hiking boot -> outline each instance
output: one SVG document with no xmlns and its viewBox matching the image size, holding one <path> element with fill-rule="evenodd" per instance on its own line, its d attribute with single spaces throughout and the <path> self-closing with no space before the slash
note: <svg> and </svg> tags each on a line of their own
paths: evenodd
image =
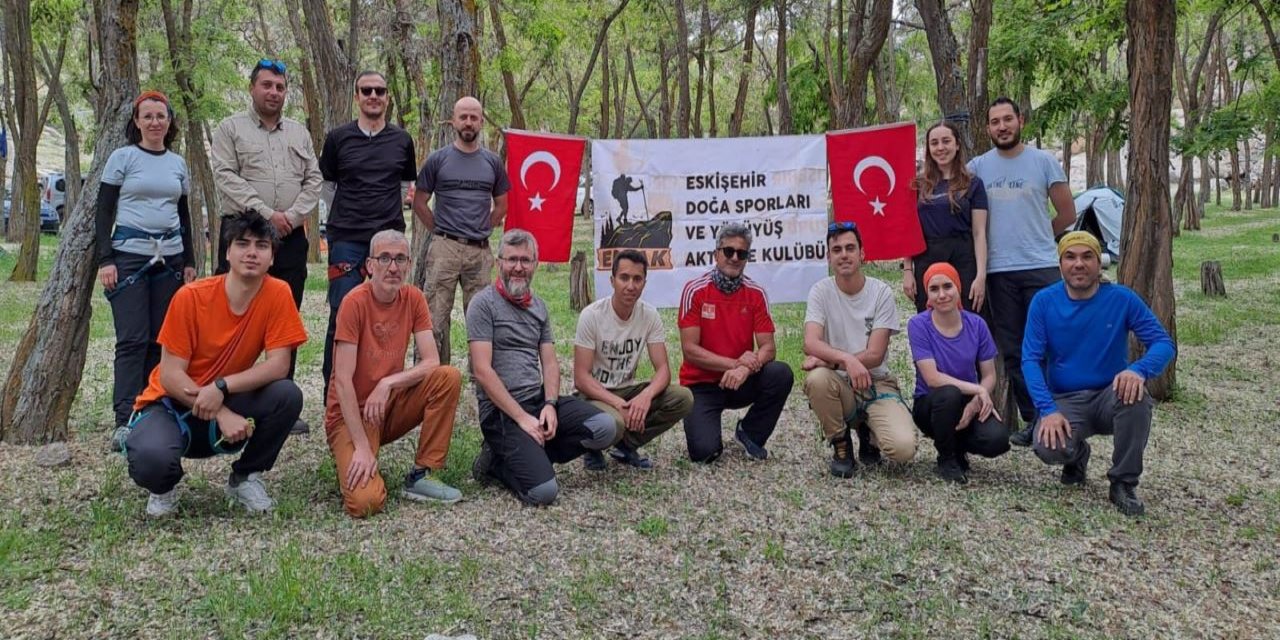
<svg viewBox="0 0 1280 640">
<path fill-rule="evenodd" d="M 497 484 L 498 480 L 491 472 L 493 457 L 492 451 L 487 443 L 482 443 L 481 448 L 474 461 L 472 467 L 472 476 L 475 481 L 482 485 L 492 485 Z"/>
<path fill-rule="evenodd" d="M 871 467 L 878 466 L 882 461 L 880 449 L 871 443 L 871 436 L 869 428 L 864 422 L 856 426 L 856 430 L 859 443 L 858 458 L 859 463 L 867 467 Z"/>
<path fill-rule="evenodd" d="M 1087 475 L 1087 467 L 1091 451 L 1091 449 L 1087 442 L 1081 441 L 1079 446 L 1082 448 L 1082 452 L 1077 462 L 1064 465 L 1060 479 L 1061 483 L 1065 485 L 1084 485 Z"/>
<path fill-rule="evenodd" d="M 935 474 L 943 480 L 948 482 L 962 485 L 967 483 L 967 477 L 956 458 L 949 458 L 951 459 L 939 460 L 935 469 Z"/>
<path fill-rule="evenodd" d="M 111 434 L 109 443 L 110 451 L 118 453 L 124 453 L 127 439 L 130 432 L 129 426 L 117 426 Z"/>
<path fill-rule="evenodd" d="M 585 451 L 582 457 L 584 470 L 593 471 L 604 471 L 607 467 L 606 461 L 602 452 L 597 450 L 590 450 Z"/>
<path fill-rule="evenodd" d="M 653 464 L 649 458 L 643 456 L 636 450 L 630 448 L 623 444 L 619 444 L 610 450 L 609 454 L 614 460 L 638 469 L 647 470 L 653 469 Z"/>
<path fill-rule="evenodd" d="M 961 452 L 957 457 L 956 461 L 960 469 L 967 474 L 970 470 L 971 466 L 966 453 Z"/>
<path fill-rule="evenodd" d="M 1112 482 L 1110 486 L 1109 497 L 1112 504 L 1124 515 L 1132 517 L 1142 516 L 1145 512 L 1145 504 L 1135 495 L 1135 486 L 1127 483 Z"/>
<path fill-rule="evenodd" d="M 431 501 L 446 504 L 454 504 L 463 498 L 460 491 L 432 477 L 428 469 L 414 469 L 407 473 L 402 491 L 402 496 L 415 501 Z"/>
<path fill-rule="evenodd" d="M 1021 430 L 1014 433 L 1010 436 L 1009 441 L 1011 445 L 1022 447 L 1028 447 L 1032 445 L 1034 428 L 1034 424 L 1029 424 Z"/>
<path fill-rule="evenodd" d="M 735 431 L 735 435 L 737 439 L 743 446 L 748 457 L 757 460 L 766 460 L 768 457 L 768 451 L 762 446 L 753 442 L 743 428 L 741 422 L 739 422 Z"/>
<path fill-rule="evenodd" d="M 161 494 L 153 493 L 149 495 L 146 507 L 146 515 L 153 518 L 161 518 L 171 514 L 176 510 L 177 494 L 177 486 L 167 492 Z"/>
<path fill-rule="evenodd" d="M 833 450 L 831 461 L 829 463 L 829 470 L 832 475 L 839 478 L 850 478 L 855 474 L 856 466 L 853 457 L 851 436 L 847 430 L 841 436 L 829 442 Z"/>
<path fill-rule="evenodd" d="M 275 504 L 266 491 L 261 479 L 260 473 L 255 472 L 250 474 L 234 486 L 230 480 L 225 488 L 226 495 L 240 503 L 249 513 L 267 513 L 274 509 Z"/>
<path fill-rule="evenodd" d="M 289 436 L 295 436 L 308 434 L 310 430 L 309 424 L 299 418 L 294 423 L 289 432 Z"/>
</svg>

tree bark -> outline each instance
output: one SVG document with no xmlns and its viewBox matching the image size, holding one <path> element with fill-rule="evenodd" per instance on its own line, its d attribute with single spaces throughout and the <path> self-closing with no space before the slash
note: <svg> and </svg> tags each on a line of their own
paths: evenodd
<svg viewBox="0 0 1280 640">
<path fill-rule="evenodd" d="M 314 57 L 309 37 L 301 17 L 302 11 L 298 0 L 284 0 L 290 27 L 296 43 L 302 53 L 299 58 L 297 77 L 301 78 L 303 99 L 307 116 L 304 123 L 308 130 L 317 158 L 321 153 L 325 134 L 324 121 L 320 114 L 323 109 L 317 83 L 311 61 Z M 309 242 L 307 261 L 311 263 L 319 262 L 321 245 L 319 229 L 320 220 L 318 212 L 314 215 L 309 215 L 304 222 L 307 236 L 315 241 Z M 214 215 L 209 219 L 210 238 L 220 238 L 220 216 Z M 216 250 L 210 254 L 216 264 Z"/>
<path fill-rule="evenodd" d="M 691 116 L 689 68 L 690 56 L 688 49 L 688 24 L 684 0 L 673 0 L 677 31 L 676 35 L 677 95 L 677 101 L 675 118 L 677 135 L 681 138 L 688 138 L 690 134 L 690 120 Z"/>
<path fill-rule="evenodd" d="M 877 119 L 880 123 L 885 124 L 897 122 L 901 116 L 901 110 L 902 90 L 897 81 L 896 70 L 896 56 L 894 44 L 894 26 L 891 20 L 885 44 L 872 69 L 872 76 L 875 88 L 875 96 Z"/>
<path fill-rule="evenodd" d="M 698 76 L 695 101 L 691 123 L 692 135 L 696 138 L 703 138 L 703 127 L 702 129 L 704 97 L 707 91 L 708 75 L 708 45 L 711 29 L 710 15 L 707 0 L 703 0 L 701 4 L 700 19 L 700 31 L 697 56 Z"/>
<path fill-rule="evenodd" d="M 94 0 L 95 23 L 100 45 L 97 104 L 97 138 L 93 164 L 81 198 L 66 220 L 55 257 L 53 268 L 25 333 L 18 343 L 0 398 L 0 441 L 21 444 L 40 444 L 65 439 L 68 432 L 68 418 L 83 372 L 92 309 L 89 301 L 94 291 L 96 237 L 94 233 L 94 210 L 103 167 L 110 153 L 124 144 L 124 127 L 130 116 L 132 100 L 138 91 L 136 60 L 136 20 L 139 0 Z"/>
<path fill-rule="evenodd" d="M 871 0 L 870 15 L 863 17 L 865 1 L 855 5 L 855 19 L 850 23 L 847 48 L 849 59 L 846 75 L 844 79 L 844 95 L 842 99 L 845 111 L 841 127 L 855 127 L 864 124 L 868 76 L 883 46 L 888 34 L 893 4 L 892 0 Z"/>
<path fill-rule="evenodd" d="M 789 68 L 787 49 L 787 12 L 787 0 L 776 0 L 775 5 L 777 20 L 777 35 L 775 76 L 778 110 L 778 134 L 787 136 L 793 132 L 793 118 L 791 108 L 787 75 Z"/>
<path fill-rule="evenodd" d="M 575 135 L 577 131 L 578 121 L 583 95 L 590 79 L 611 25 L 627 6 L 630 0 L 621 0 L 617 7 L 607 16 L 597 31 L 595 42 L 582 81 L 578 83 L 576 92 L 570 104 L 570 110 L 569 135 Z M 474 0 L 464 0 L 468 2 L 474 5 Z M 454 3 L 458 0 L 448 0 Z"/>
<path fill-rule="evenodd" d="M 660 79 L 659 92 L 660 96 L 659 113 L 659 124 L 660 136 L 665 139 L 671 137 L 673 115 L 671 106 L 670 87 L 670 81 L 667 62 L 668 58 L 664 40 L 659 40 L 658 61 Z"/>
<path fill-rule="evenodd" d="M 13 113 L 15 126 L 11 133 L 15 139 L 14 193 L 10 194 L 11 207 L 7 238 L 21 243 L 17 260 L 10 277 L 11 281 L 24 282 L 35 281 L 40 239 L 40 200 L 36 163 L 38 144 L 43 127 L 37 88 L 34 48 L 31 32 L 31 0 L 4 0 L 3 13 L 6 31 L 3 45 L 12 75 L 12 87 L 15 98 Z"/>
<path fill-rule="evenodd" d="M 507 96 L 510 113 L 510 127 L 517 129 L 523 129 L 527 128 L 520 95 L 517 91 L 513 71 L 510 67 L 508 45 L 497 0 L 490 0 L 489 5 L 491 21 L 499 51 L 499 57 L 501 61 L 500 68 L 504 90 Z M 407 0 L 397 0 L 397 16 L 402 10 L 406 13 Z M 409 40 L 408 35 L 408 28 L 412 27 L 412 22 L 405 25 L 406 33 L 401 45 Z M 425 93 L 419 98 L 425 102 Z M 421 78 L 421 73 L 417 73 L 417 77 Z"/>
<path fill-rule="evenodd" d="M 601 81 L 600 114 L 598 124 L 598 138 L 603 139 L 609 138 L 611 119 L 611 97 L 610 60 L 608 48 L 608 36 L 602 40 L 601 53 Z"/>
<path fill-rule="evenodd" d="M 1263 166 L 1259 188 L 1260 196 L 1260 207 L 1269 208 L 1273 207 L 1272 186 L 1275 176 L 1275 169 L 1274 154 L 1270 151 L 1275 143 L 1275 123 L 1268 123 L 1265 128 L 1264 137 Z"/>
<path fill-rule="evenodd" d="M 734 102 L 734 106 L 729 125 L 729 137 L 737 137 L 741 135 L 747 97 L 749 89 L 755 36 L 756 20 L 760 2 L 757 0 L 750 3 L 747 8 L 742 60 L 738 78 L 737 91 Z"/>
<path fill-rule="evenodd" d="M 318 90 L 317 95 L 321 107 L 318 113 L 312 112 L 310 117 L 319 118 L 322 129 L 326 132 L 351 120 L 354 75 L 356 71 L 353 60 L 336 36 L 326 0 L 301 0 L 304 21 L 307 29 L 311 59 Z M 352 2 L 357 15 L 352 17 L 352 22 L 358 22 L 358 5 Z"/>
<path fill-rule="evenodd" d="M 1172 92 L 1171 79 L 1177 17 L 1175 4 L 1159 0 L 1129 0 L 1126 12 L 1128 39 L 1127 56 L 1131 112 L 1130 149 L 1128 164 L 1128 185 L 1121 243 L 1120 281 L 1130 287 L 1144 299 L 1176 343 L 1176 314 L 1172 272 L 1172 250 L 1173 222 L 1169 191 L 1169 145 Z M 1147 382 L 1152 396 L 1160 400 L 1168 399 L 1176 383 L 1176 359 L 1162 375 Z M 1136 354 L 1142 349 L 1131 340 L 1131 353 Z"/>
<path fill-rule="evenodd" d="M 1201 104 L 1211 99 L 1214 71 L 1208 73 L 1209 80 L 1201 90 L 1201 82 L 1205 64 L 1209 58 L 1219 27 L 1222 11 L 1218 10 L 1210 17 L 1205 37 L 1201 42 L 1201 48 L 1189 71 L 1181 61 L 1175 68 L 1184 89 L 1181 93 L 1184 115 L 1184 129 L 1194 134 L 1199 126 L 1202 111 Z M 1194 196 L 1194 173 L 1193 156 L 1182 153 L 1179 179 L 1175 199 L 1175 217 L 1182 219 L 1182 229 L 1198 231 L 1203 213 L 1202 201 Z"/>
<path fill-rule="evenodd" d="M 627 65 L 628 75 L 635 98 L 640 110 L 641 116 L 646 126 L 648 137 L 653 138 L 658 137 L 657 128 L 648 108 L 648 102 L 642 98 L 635 71 L 635 67 L 633 59 L 633 54 L 630 42 L 628 42 L 626 46 Z"/>
<path fill-rule="evenodd" d="M 966 78 L 959 61 L 959 48 L 951 26 L 945 0 L 916 0 L 916 7 L 924 24 L 937 85 L 937 100 L 943 119 L 952 120 L 961 125 L 965 124 L 965 115 L 971 107 L 965 84 Z M 973 126 L 960 126 L 962 149 L 966 157 L 971 157 L 974 146 Z M 969 120 L 974 119 L 975 115 L 970 113 Z M 986 118 L 977 118 L 983 122 Z"/>
<path fill-rule="evenodd" d="M 987 83 L 988 69 L 987 63 L 989 36 L 993 15 L 993 0 L 973 0 L 969 39 L 967 79 L 969 92 L 970 133 L 971 145 L 968 151 L 971 157 L 984 153 L 991 148 L 990 138 L 986 133 L 986 114 L 989 102 Z"/>
<path fill-rule="evenodd" d="M 64 168 L 65 196 L 62 208 L 58 212 L 60 219 L 65 220 L 66 216 L 78 202 L 82 188 L 82 170 L 80 162 L 80 139 L 74 115 L 70 107 L 70 102 L 61 79 L 61 72 L 64 62 L 67 42 L 65 38 L 60 42 L 57 56 L 51 56 L 43 42 L 40 46 L 42 64 L 40 68 L 45 79 L 49 94 L 57 108 L 63 125 L 64 139 Z M 0 176 L 4 175 L 2 166 L 0 166 Z"/>
<path fill-rule="evenodd" d="M 199 193 L 198 199 L 192 198 L 190 210 L 195 268 L 203 276 L 206 253 L 216 253 L 217 242 L 213 243 L 214 251 L 208 252 L 204 234 L 206 208 L 213 217 L 220 211 L 216 186 L 203 134 L 203 121 L 197 101 L 198 93 L 190 72 L 196 62 L 192 47 L 191 24 L 194 0 L 182 0 L 181 15 L 175 15 L 171 0 L 160 0 L 169 52 L 178 89 L 178 100 L 185 115 L 186 158 Z M 211 272 L 216 268 L 217 255 L 210 258 Z"/>
</svg>

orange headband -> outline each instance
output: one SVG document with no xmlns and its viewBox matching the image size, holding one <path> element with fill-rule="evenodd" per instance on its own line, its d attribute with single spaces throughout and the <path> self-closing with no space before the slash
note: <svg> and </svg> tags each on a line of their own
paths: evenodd
<svg viewBox="0 0 1280 640">
<path fill-rule="evenodd" d="M 960 276 L 954 266 L 946 262 L 940 262 L 932 265 L 926 270 L 923 277 L 922 284 L 927 290 L 930 281 L 936 276 L 941 275 L 950 279 L 957 291 L 957 309 L 963 309 L 963 300 L 959 293 L 962 289 Z"/>
<path fill-rule="evenodd" d="M 135 100 L 133 104 L 134 111 L 136 111 L 141 103 L 147 100 L 151 100 L 158 101 L 168 106 L 170 105 L 169 100 L 166 95 L 161 92 L 153 90 L 148 90 L 140 94 Z"/>
</svg>

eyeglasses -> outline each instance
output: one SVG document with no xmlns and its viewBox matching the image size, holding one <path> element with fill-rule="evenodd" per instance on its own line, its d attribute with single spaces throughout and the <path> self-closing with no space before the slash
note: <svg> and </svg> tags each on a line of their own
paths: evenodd
<svg viewBox="0 0 1280 640">
<path fill-rule="evenodd" d="M 282 62 L 278 60 L 273 60 L 266 58 L 264 58 L 259 60 L 254 69 L 264 69 L 273 71 L 281 75 L 287 75 L 286 65 Z"/>
<path fill-rule="evenodd" d="M 533 265 L 535 261 L 534 259 L 526 256 L 521 256 L 517 257 L 500 257 L 499 259 L 511 266 L 518 266 L 527 268 Z"/>
<path fill-rule="evenodd" d="M 380 97 L 386 95 L 388 90 L 386 86 L 363 86 L 358 88 L 362 96 L 367 97 L 375 94 Z"/>
<path fill-rule="evenodd" d="M 738 260 L 747 261 L 749 258 L 749 250 L 743 249 L 734 249 L 736 248 L 726 246 L 719 249 L 727 259 L 732 259 L 736 256 Z"/>
<path fill-rule="evenodd" d="M 370 257 L 370 259 L 376 261 L 381 267 L 387 267 L 393 262 L 400 267 L 406 267 L 410 261 L 410 257 L 403 255 L 392 256 L 387 254 L 382 254 L 375 257 Z"/>
</svg>

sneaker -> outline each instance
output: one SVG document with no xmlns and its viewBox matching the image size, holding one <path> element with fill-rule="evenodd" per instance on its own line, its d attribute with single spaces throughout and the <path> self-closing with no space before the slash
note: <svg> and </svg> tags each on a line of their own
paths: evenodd
<svg viewBox="0 0 1280 640">
<path fill-rule="evenodd" d="M 1083 450 L 1082 455 L 1078 463 L 1064 464 L 1060 479 L 1060 482 L 1065 485 L 1084 485 L 1087 475 L 1087 468 L 1091 450 L 1089 443 L 1081 441 L 1080 445 Z"/>
<path fill-rule="evenodd" d="M 126 443 L 130 430 L 128 426 L 117 426 L 111 434 L 109 444 L 111 452 L 121 453 L 125 452 Z"/>
<path fill-rule="evenodd" d="M 226 495 L 236 500 L 250 513 L 267 513 L 274 509 L 275 504 L 266 491 L 261 479 L 260 473 L 255 472 L 250 474 L 237 485 L 233 486 L 229 481 L 225 489 Z"/>
<path fill-rule="evenodd" d="M 417 501 L 432 501 L 444 504 L 452 504 L 461 500 L 462 496 L 460 491 L 433 478 L 428 470 L 414 470 L 407 474 L 402 492 L 403 497 Z"/>
<path fill-rule="evenodd" d="M 751 458 L 757 460 L 766 460 L 768 457 L 768 452 L 764 447 L 753 442 L 743 428 L 740 421 L 735 431 L 735 435 L 738 440 L 743 446 L 747 455 Z"/>
<path fill-rule="evenodd" d="M 610 457 L 619 462 L 638 469 L 647 470 L 653 469 L 653 464 L 650 459 L 641 455 L 638 451 L 620 444 L 609 451 Z"/>
<path fill-rule="evenodd" d="M 863 465 L 869 467 L 877 466 L 882 463 L 881 452 L 875 445 L 871 444 L 871 434 L 868 426 L 863 422 L 856 427 L 857 435 L 859 442 L 858 460 Z"/>
<path fill-rule="evenodd" d="M 1145 514 L 1145 505 L 1136 495 L 1134 485 L 1112 481 L 1109 492 L 1109 499 L 1117 509 L 1126 516 L 1137 517 Z"/>
<path fill-rule="evenodd" d="M 962 485 L 967 483 L 967 477 L 957 459 L 953 459 L 939 460 L 935 469 L 935 474 L 944 481 Z"/>
<path fill-rule="evenodd" d="M 1010 436 L 1009 441 L 1011 445 L 1022 447 L 1028 447 L 1032 445 L 1034 428 L 1034 424 L 1029 424 L 1021 430 L 1014 433 Z"/>
<path fill-rule="evenodd" d="M 482 485 L 492 485 L 498 482 L 497 478 L 493 476 L 491 470 L 493 455 L 488 443 L 482 443 L 481 448 L 474 461 L 472 467 L 472 476 L 475 481 Z"/>
<path fill-rule="evenodd" d="M 970 471 L 971 467 L 969 460 L 966 453 L 960 453 L 956 460 L 961 470 L 967 474 Z"/>
<path fill-rule="evenodd" d="M 289 434 L 291 436 L 304 435 L 310 432 L 309 424 L 301 419 L 297 419 L 291 428 Z"/>
<path fill-rule="evenodd" d="M 177 486 L 167 492 L 161 494 L 153 493 L 149 494 L 146 510 L 147 516 L 154 518 L 161 518 L 171 514 L 176 510 L 177 494 Z"/>
<path fill-rule="evenodd" d="M 591 471 L 603 471 L 608 467 L 605 459 L 603 453 L 597 450 L 592 450 L 588 449 L 583 455 L 583 465 L 586 470 Z"/>
<path fill-rule="evenodd" d="M 856 468 L 852 453 L 852 441 L 849 433 L 846 429 L 843 435 L 829 442 L 833 449 L 832 458 L 829 464 L 829 470 L 832 475 L 839 478 L 849 478 L 853 476 Z"/>
</svg>

